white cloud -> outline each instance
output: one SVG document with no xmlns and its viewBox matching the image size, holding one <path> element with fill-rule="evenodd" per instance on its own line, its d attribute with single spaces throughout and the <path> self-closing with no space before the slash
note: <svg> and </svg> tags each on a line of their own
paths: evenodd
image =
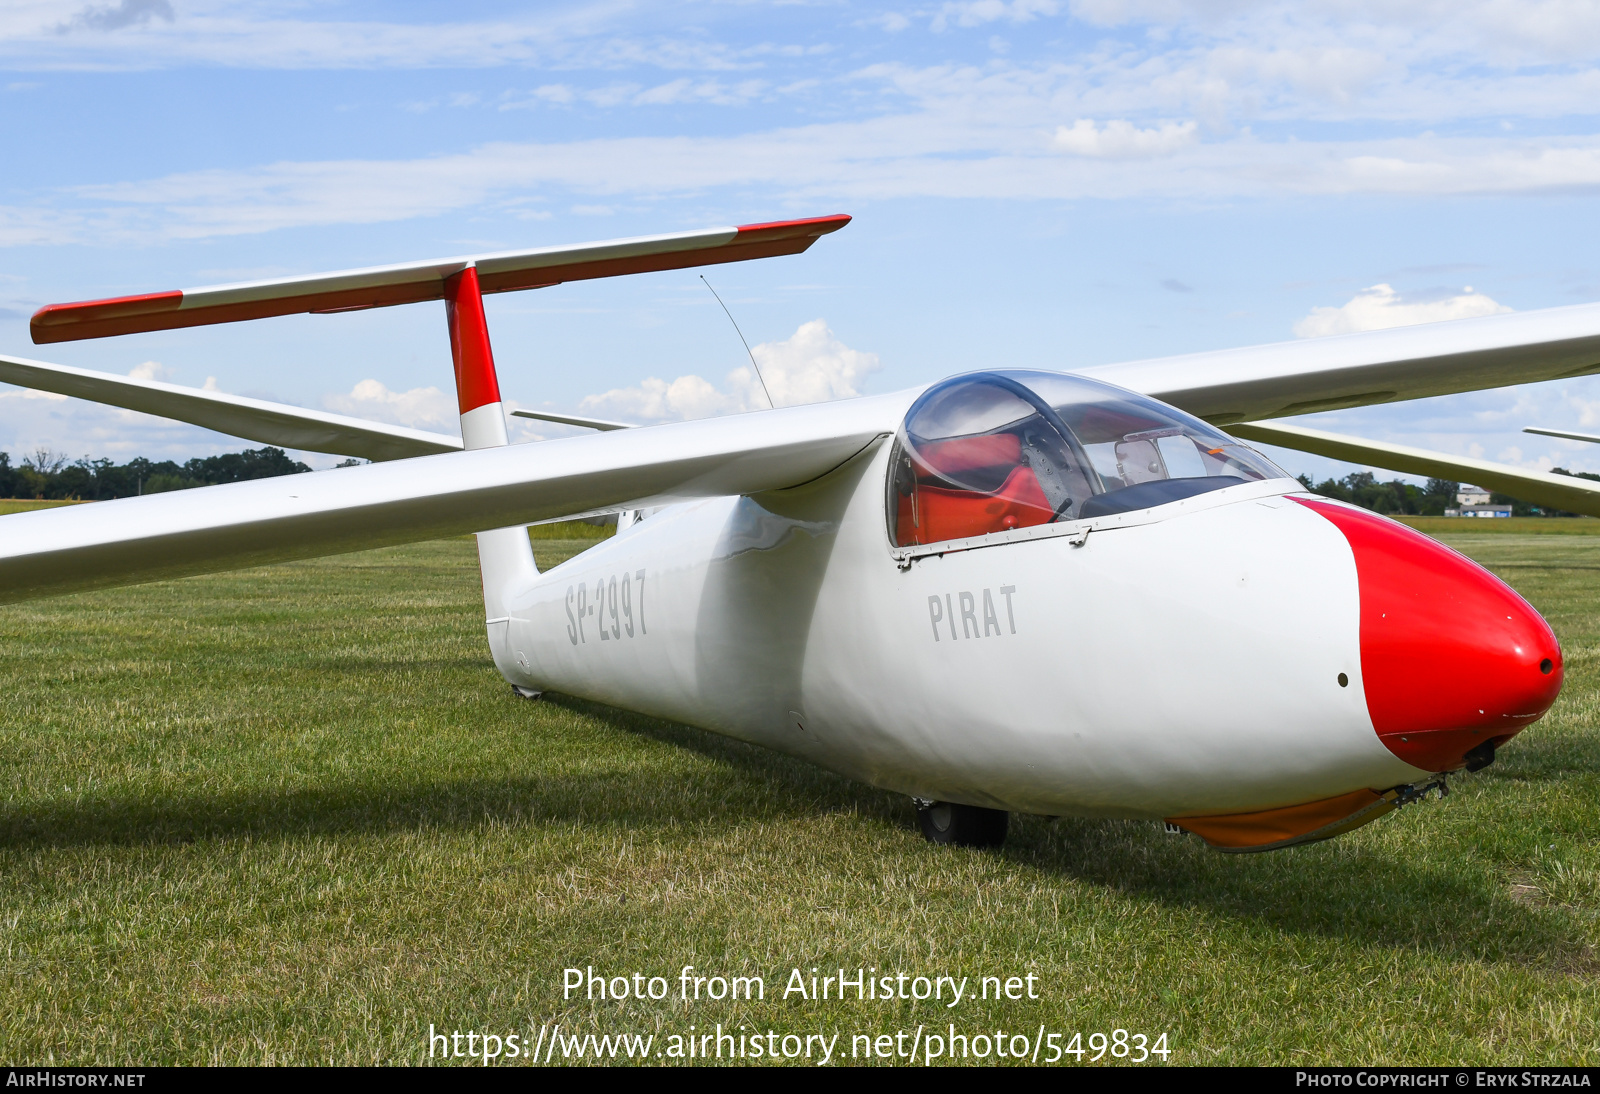
<svg viewBox="0 0 1600 1094">
<path fill-rule="evenodd" d="M 167 381 L 174 375 L 175 370 L 156 361 L 147 361 L 133 367 L 128 374 L 131 378 L 147 380 Z"/>
<path fill-rule="evenodd" d="M 963 27 L 973 27 L 1000 20 L 1016 23 L 1029 22 L 1038 17 L 1056 14 L 1060 9 L 1059 0 L 958 0 L 946 2 L 933 17 L 931 29 L 942 32 L 951 23 Z"/>
<path fill-rule="evenodd" d="M 912 24 L 910 18 L 900 12 L 886 12 L 863 20 L 861 25 L 875 26 L 889 33 L 897 33 L 906 29 Z"/>
<path fill-rule="evenodd" d="M 860 386 L 867 375 L 879 367 L 878 355 L 853 349 L 840 341 L 821 318 L 802 324 L 789 339 L 755 345 L 752 351 L 775 406 L 791 406 L 853 397 L 861 393 Z M 688 420 L 764 408 L 768 405 L 761 386 L 750 368 L 742 367 L 729 372 L 722 390 L 698 375 L 681 376 L 669 382 L 654 377 L 632 387 L 615 389 L 584 398 L 579 406 L 584 412 L 636 421 Z"/>
<path fill-rule="evenodd" d="M 625 0 L 588 0 L 584 3 L 540 6 L 499 19 L 470 21 L 316 18 L 318 6 L 244 0 L 189 0 L 174 7 L 166 0 L 128 0 L 84 6 L 63 21 L 63 5 L 56 0 L 10 0 L 0 11 L 0 56 L 14 69 L 142 69 L 197 64 L 252 68 L 481 68 L 510 65 L 615 67 L 629 62 L 669 68 L 733 68 L 751 63 L 738 50 L 695 34 L 637 32 L 638 6 Z"/>
<path fill-rule="evenodd" d="M 765 88 L 765 82 L 758 80 L 750 80 L 730 85 L 718 80 L 695 80 L 681 78 L 640 92 L 632 101 L 638 105 L 674 105 L 693 102 L 704 102 L 722 105 L 743 105 L 761 94 Z"/>
<path fill-rule="evenodd" d="M 56 28 L 59 33 L 87 30 L 110 31 L 146 24 L 157 19 L 170 23 L 174 21 L 175 15 L 169 0 L 120 0 L 118 4 L 102 6 L 89 5 L 80 10 L 70 19 Z"/>
<path fill-rule="evenodd" d="M 582 411 L 641 422 L 696 419 L 748 409 L 735 396 L 719 391 L 712 383 L 697 375 L 685 375 L 668 382 L 652 376 L 636 386 L 615 389 L 596 395 L 587 396 L 579 403 Z"/>
<path fill-rule="evenodd" d="M 1293 331 L 1299 337 L 1308 338 L 1507 313 L 1512 309 L 1469 287 L 1454 295 L 1421 301 L 1407 301 L 1388 284 L 1377 284 L 1361 291 L 1342 307 L 1314 307 L 1308 316 L 1294 324 Z"/>
<path fill-rule="evenodd" d="M 486 98 L 503 109 L 556 106 L 685 111 L 701 105 L 743 106 L 784 96 L 820 122 L 708 136 L 703 125 L 676 131 L 652 123 L 653 137 L 606 137 L 541 143 L 504 141 L 416 159 L 292 161 L 81 186 L 0 206 L 0 246 L 196 239 L 297 227 L 391 222 L 477 207 L 488 216 L 547 216 L 524 203 L 601 205 L 621 194 L 641 203 L 728 187 L 759 189 L 776 202 L 968 197 L 989 200 L 1114 198 L 1243 198 L 1287 194 L 1507 194 L 1600 188 L 1600 136 L 1586 131 L 1600 87 L 1600 7 L 1591 0 L 1391 0 L 1073 0 L 1071 15 L 1104 31 L 1066 36 L 1048 60 L 929 64 L 867 63 L 851 71 L 811 63 L 807 47 L 739 40 L 745 5 L 711 5 L 694 36 L 620 0 L 548 8 L 499 22 L 417 23 L 316 19 L 317 6 L 262 0 L 183 0 L 167 21 L 152 0 L 74 1 L 14 0 L 0 9 L 0 57 L 17 67 L 209 64 L 291 67 L 526 65 L 561 72 L 561 80 Z M 1022 23 L 1069 11 L 1057 0 L 975 0 L 925 6 L 917 16 L 952 27 Z M 75 10 L 125 13 L 133 21 L 113 29 L 51 30 Z M 1497 135 L 1441 137 L 1398 135 L 1461 119 L 1452 132 Z M 1551 124 L 1496 131 L 1507 117 L 1552 119 Z M 889 28 L 909 26 L 908 14 L 867 20 Z M 477 91 L 415 105 L 469 104 Z M 666 80 L 642 69 L 674 69 Z"/>
<path fill-rule="evenodd" d="M 1346 38 L 1386 37 L 1394 50 L 1435 56 L 1475 52 L 1483 59 L 1506 64 L 1532 56 L 1548 63 L 1585 55 L 1600 43 L 1600 9 L 1588 0 L 1339 0 L 1301 0 L 1295 4 L 1279 0 L 1071 0 L 1073 15 L 1099 27 L 1152 26 L 1216 37 L 1237 38 L 1249 35 L 1265 40 L 1332 39 L 1343 29 Z"/>
<path fill-rule="evenodd" d="M 1079 119 L 1071 127 L 1059 126 L 1052 140 L 1056 148 L 1075 155 L 1098 158 L 1119 159 L 1144 158 L 1169 155 L 1197 141 L 1197 123 L 1191 120 L 1182 123 L 1162 122 L 1156 127 L 1140 129 L 1123 119 L 1108 120 L 1101 129 L 1091 119 Z"/>
<path fill-rule="evenodd" d="M 566 106 L 581 103 L 603 108 L 623 106 L 675 106 L 689 104 L 707 104 L 727 106 L 743 106 L 767 93 L 768 83 L 758 78 L 729 83 L 717 78 L 693 79 L 685 77 L 648 87 L 635 83 L 612 83 L 596 88 L 582 89 L 566 84 L 542 85 L 527 92 L 507 92 L 501 97 L 500 110 L 529 109 L 547 105 Z"/>
<path fill-rule="evenodd" d="M 250 169 L 186 172 L 148 181 L 79 186 L 58 200 L 77 204 L 73 211 L 0 207 L 0 245 L 214 238 L 296 227 L 394 222 L 477 206 L 490 215 L 515 215 L 527 202 L 573 195 L 653 201 L 721 186 L 765 187 L 770 200 L 801 203 L 922 197 L 1020 199 L 1249 197 L 1288 194 L 1509 194 L 1600 187 L 1600 136 L 1556 138 L 1424 138 L 1358 142 L 1266 142 L 1243 136 L 1200 143 L 1189 125 L 1122 130 L 1113 126 L 1065 130 L 1089 155 L 1061 155 L 1032 128 L 996 127 L 941 114 L 800 127 L 735 137 L 645 137 L 584 140 L 561 144 L 494 143 L 456 155 L 412 159 L 285 162 Z M 1143 158 L 1164 151 L 1160 170 L 1151 170 Z"/>
<path fill-rule="evenodd" d="M 1532 111 L 1550 117 L 1588 115 L 1600 52 L 1600 5 L 1582 0 L 1106 0 L 949 0 L 916 13 L 936 29 L 1024 23 L 1065 13 L 1104 31 L 1053 52 L 1059 60 L 1033 68 L 1053 83 L 1036 107 L 1073 106 L 1076 116 L 1195 116 L 1222 125 L 1258 118 L 1467 116 Z M 765 25 L 748 34 L 751 5 L 702 5 L 693 16 L 658 16 L 628 0 L 538 6 L 498 19 L 451 21 L 424 16 L 407 23 L 393 5 L 364 20 L 351 7 L 245 0 L 119 0 L 66 5 L 54 0 L 9 0 L 0 10 L 0 58 L 14 68 L 144 68 L 200 64 L 263 68 L 390 68 L 523 66 L 574 73 L 566 86 L 576 98 L 603 92 L 582 87 L 584 72 L 612 75 L 630 66 L 705 72 L 768 67 L 827 46 L 772 43 Z M 890 11 L 863 20 L 892 31 L 911 26 L 911 14 Z M 693 101 L 748 100 L 737 88 Z M 648 82 L 626 86 L 650 103 Z M 841 30 L 822 18 L 818 28 L 831 38 Z M 65 15 L 73 33 L 59 33 Z"/>
<path fill-rule="evenodd" d="M 783 341 L 758 344 L 751 349 L 773 399 L 777 406 L 791 406 L 854 397 L 861 393 L 860 386 L 867 375 L 880 367 L 878 354 L 851 349 L 837 338 L 822 318 L 801 325 L 790 338 Z M 754 389 L 754 379 L 748 369 L 740 368 L 729 375 L 730 384 L 736 388 Z"/>
<path fill-rule="evenodd" d="M 455 398 L 435 386 L 416 388 L 401 392 L 392 391 L 375 378 L 359 381 L 348 394 L 331 394 L 323 398 L 325 407 L 336 412 L 373 420 L 452 433 L 456 431 L 459 420 Z"/>
</svg>

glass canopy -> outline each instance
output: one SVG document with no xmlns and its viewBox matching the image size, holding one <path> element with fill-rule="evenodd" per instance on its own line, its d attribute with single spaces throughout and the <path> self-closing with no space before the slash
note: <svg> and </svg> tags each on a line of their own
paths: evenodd
<svg viewBox="0 0 1600 1094">
<path fill-rule="evenodd" d="M 965 374 L 932 386 L 912 406 L 898 434 L 892 455 L 888 502 L 891 537 L 896 546 L 936 543 L 1025 527 L 1143 509 L 1244 482 L 1287 476 L 1266 458 L 1204 422 L 1146 396 L 1078 376 L 1038 371 L 1007 370 Z"/>
</svg>

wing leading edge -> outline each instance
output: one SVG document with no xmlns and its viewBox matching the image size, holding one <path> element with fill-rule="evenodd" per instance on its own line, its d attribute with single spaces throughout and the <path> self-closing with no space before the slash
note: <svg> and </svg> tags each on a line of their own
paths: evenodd
<svg viewBox="0 0 1600 1094">
<path fill-rule="evenodd" d="M 1283 417 L 1591 374 L 1600 370 L 1600 304 L 1587 304 L 1086 368 L 1074 371 L 1151 395 L 1219 425 L 1265 418 Z"/>
<path fill-rule="evenodd" d="M 6 516 L 0 544 L 0 603 L 75 591 L 129 584 L 424 540 L 620 507 L 639 508 L 692 498 L 748 494 L 798 485 L 828 473 L 896 426 L 908 403 L 902 394 L 791 408 L 421 458 Z"/>
</svg>

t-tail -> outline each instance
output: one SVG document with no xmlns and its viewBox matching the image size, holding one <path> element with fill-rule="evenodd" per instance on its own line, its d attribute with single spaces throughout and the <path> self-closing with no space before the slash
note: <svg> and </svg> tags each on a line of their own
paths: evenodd
<svg viewBox="0 0 1600 1094">
<path fill-rule="evenodd" d="M 326 313 L 443 299 L 446 307 L 461 425 L 461 448 L 469 451 L 507 447 L 507 425 L 482 300 L 484 293 L 548 287 L 559 283 L 802 253 L 817 239 L 846 225 L 850 217 L 837 215 L 455 258 L 47 306 L 35 313 L 29 326 L 35 343 L 78 340 L 301 313 Z M 13 358 L 0 358 L 0 379 L 172 417 L 273 444 L 336 452 L 382 462 L 456 449 L 453 438 L 214 393 Z M 512 665 L 506 643 L 509 600 L 539 576 L 525 524 L 476 532 L 489 642 L 497 666 L 505 673 Z"/>
</svg>

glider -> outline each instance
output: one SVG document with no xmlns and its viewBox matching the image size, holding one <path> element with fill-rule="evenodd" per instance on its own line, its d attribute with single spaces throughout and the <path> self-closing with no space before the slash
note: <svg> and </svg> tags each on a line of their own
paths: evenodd
<svg viewBox="0 0 1600 1094">
<path fill-rule="evenodd" d="M 980 847 L 1001 842 L 1011 811 L 1159 820 L 1228 851 L 1270 850 L 1337 835 L 1421 798 L 1454 771 L 1478 769 L 1552 705 L 1562 685 L 1562 654 L 1547 623 L 1509 587 L 1464 557 L 1392 521 L 1314 495 L 1224 428 L 1274 444 L 1272 418 L 1600 371 L 1600 306 L 1581 306 L 1063 372 L 985 370 L 890 394 L 643 428 L 540 411 L 519 414 L 594 428 L 591 434 L 511 447 L 482 304 L 483 293 L 800 252 L 850 219 L 833 216 L 44 307 L 32 320 L 35 342 L 52 342 L 271 316 L 444 301 L 462 423 L 460 440 L 256 401 L 9 358 L 0 361 L 0 378 L 188 421 L 267 443 L 367 456 L 372 465 L 9 516 L 0 545 L 0 600 L 12 601 L 476 531 L 490 654 L 519 695 L 563 692 L 753 741 L 912 797 L 929 840 Z M 525 524 L 609 512 L 649 515 L 546 574 L 536 570 Z"/>
</svg>

